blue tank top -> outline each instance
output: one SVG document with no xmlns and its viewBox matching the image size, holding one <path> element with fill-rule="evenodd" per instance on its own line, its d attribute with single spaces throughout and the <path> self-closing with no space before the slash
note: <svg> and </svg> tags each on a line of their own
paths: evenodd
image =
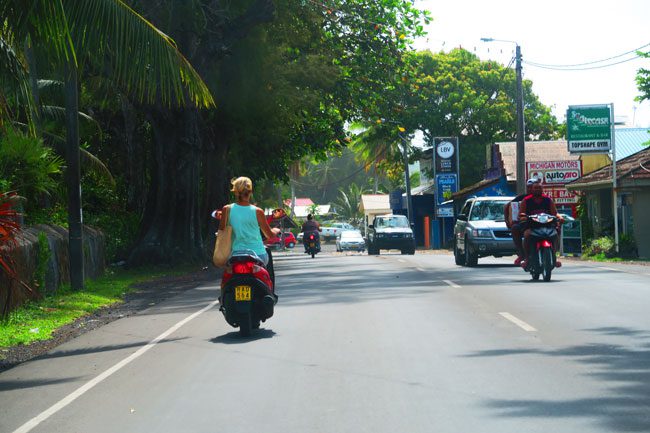
<svg viewBox="0 0 650 433">
<path fill-rule="evenodd" d="M 235 203 L 230 206 L 229 223 L 232 227 L 233 232 L 232 247 L 232 251 L 244 250 L 248 249 L 254 251 L 257 255 L 266 254 L 256 214 L 256 207 L 251 205 L 247 206 L 242 206 Z"/>
</svg>

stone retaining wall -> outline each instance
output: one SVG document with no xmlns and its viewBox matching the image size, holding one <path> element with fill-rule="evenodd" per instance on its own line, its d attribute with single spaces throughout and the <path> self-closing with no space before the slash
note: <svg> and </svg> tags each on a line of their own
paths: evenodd
<svg viewBox="0 0 650 433">
<path fill-rule="evenodd" d="M 20 279 L 42 294 L 55 293 L 61 285 L 69 282 L 68 230 L 62 227 L 51 225 L 37 225 L 24 228 L 18 238 L 18 247 L 13 251 L 12 256 Z M 83 235 L 84 269 L 86 279 L 101 276 L 106 266 L 105 245 L 105 235 L 101 231 L 85 226 Z M 49 253 L 43 280 L 39 288 L 36 274 L 39 267 L 39 243 L 38 239 L 40 233 L 44 233 L 47 238 Z M 30 297 L 28 291 L 14 282 L 9 299 L 9 306 L 11 310 L 25 302 Z M 9 289 L 9 281 L 4 273 L 0 271 L 0 312 L 6 306 Z"/>
</svg>

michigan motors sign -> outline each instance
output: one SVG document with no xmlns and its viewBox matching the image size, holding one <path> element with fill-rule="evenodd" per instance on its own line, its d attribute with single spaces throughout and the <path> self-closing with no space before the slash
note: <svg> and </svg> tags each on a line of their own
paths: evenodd
<svg viewBox="0 0 650 433">
<path fill-rule="evenodd" d="M 577 160 L 569 161 L 549 161 L 527 162 L 527 178 L 536 178 L 541 180 L 543 185 L 550 186 L 555 186 L 564 185 L 581 177 L 582 171 L 581 161 Z"/>
<path fill-rule="evenodd" d="M 577 197 L 573 192 L 567 191 L 564 185 L 581 177 L 582 173 L 582 165 L 580 160 L 566 161 L 547 161 L 527 162 L 526 170 L 527 178 L 532 178 L 541 179 L 544 188 L 544 192 L 553 198 L 556 204 L 573 204 L 577 203 Z"/>
</svg>

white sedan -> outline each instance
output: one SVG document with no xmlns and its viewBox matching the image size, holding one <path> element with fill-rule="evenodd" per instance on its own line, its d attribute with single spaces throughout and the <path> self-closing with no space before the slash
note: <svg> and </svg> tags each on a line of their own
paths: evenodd
<svg viewBox="0 0 650 433">
<path fill-rule="evenodd" d="M 361 234 L 358 230 L 348 230 L 340 233 L 336 240 L 336 248 L 337 252 L 340 252 L 348 250 L 352 250 L 361 252 L 365 251 L 366 245 L 365 241 Z"/>
</svg>

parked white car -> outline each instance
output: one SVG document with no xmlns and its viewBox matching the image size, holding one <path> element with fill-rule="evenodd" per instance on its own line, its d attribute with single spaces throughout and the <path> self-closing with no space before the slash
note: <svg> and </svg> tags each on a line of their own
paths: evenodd
<svg viewBox="0 0 650 433">
<path fill-rule="evenodd" d="M 352 250 L 353 251 L 364 252 L 366 245 L 365 240 L 361 235 L 360 231 L 356 230 L 347 230 L 340 233 L 336 240 L 336 248 L 337 252 L 348 251 Z"/>
<path fill-rule="evenodd" d="M 320 232 L 321 239 L 324 239 L 326 241 L 330 241 L 336 239 L 341 233 L 346 231 L 355 230 L 355 229 L 351 224 L 347 223 L 332 223 L 325 226 L 321 227 L 321 234 Z"/>
</svg>

